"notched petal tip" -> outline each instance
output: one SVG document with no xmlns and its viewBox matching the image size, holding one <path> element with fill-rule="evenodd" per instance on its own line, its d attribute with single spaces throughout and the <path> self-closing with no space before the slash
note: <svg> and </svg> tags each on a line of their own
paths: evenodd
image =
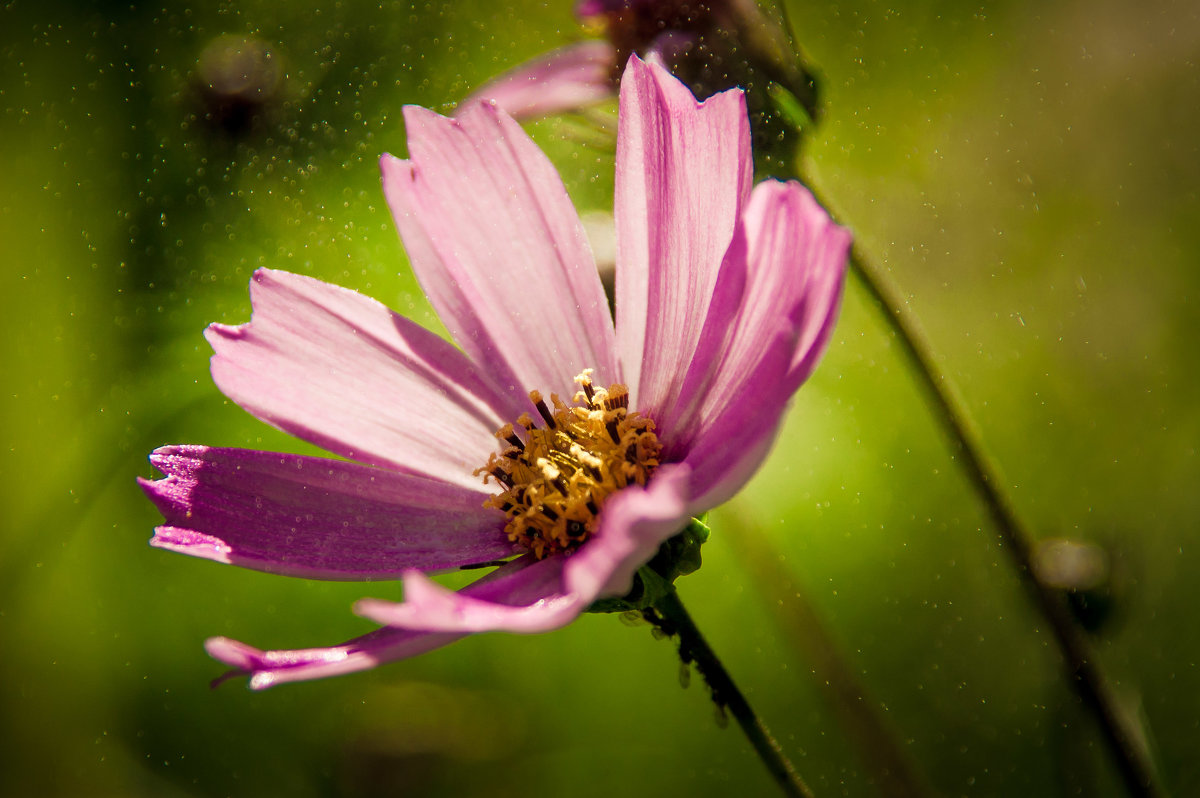
<svg viewBox="0 0 1200 798">
<path fill-rule="evenodd" d="M 212 448 L 201 444 L 167 444 L 154 449 L 148 456 L 148 461 L 158 470 L 167 476 L 179 472 L 177 466 L 198 458 Z M 150 480 L 139 478 L 139 484 L 144 483 L 155 484 Z"/>
<path fill-rule="evenodd" d="M 170 457 L 174 455 L 178 447 L 174 445 L 165 445 L 155 449 L 149 454 L 147 458 L 151 465 L 161 472 L 167 473 L 166 469 L 163 467 Z M 138 477 L 139 485 L 151 481 Z"/>
<path fill-rule="evenodd" d="M 414 175 L 416 170 L 414 165 L 411 160 L 401 158 L 398 156 L 385 152 L 380 156 L 379 163 L 382 174 L 385 181 L 390 178 L 397 179 L 408 176 Z"/>
<path fill-rule="evenodd" d="M 216 357 L 215 351 L 222 342 L 229 341 L 235 341 L 248 335 L 250 331 L 250 321 L 237 325 L 233 325 L 216 322 L 208 324 L 203 333 L 205 340 L 214 350 L 214 357 Z"/>
<path fill-rule="evenodd" d="M 222 636 L 216 636 L 207 639 L 203 645 L 209 656 L 243 673 L 249 673 L 262 664 L 262 659 L 265 652 L 241 642 Z"/>
<path fill-rule="evenodd" d="M 212 658 L 232 668 L 210 681 L 210 689 L 215 689 L 231 679 L 249 677 L 247 688 L 254 690 L 266 689 L 276 682 L 270 674 L 259 670 L 265 667 L 268 653 L 236 640 L 224 637 L 214 637 L 206 640 L 204 646 L 207 652 Z"/>
<path fill-rule="evenodd" d="M 680 386 L 696 350 L 720 274 L 750 192 L 752 178 L 751 139 L 744 95 L 736 90 L 718 93 L 699 103 L 687 87 L 660 66 L 632 57 L 621 85 L 615 184 L 615 212 L 619 265 L 616 283 L 617 339 L 626 368 L 625 379 L 639 408 L 656 417 L 667 415 L 679 397 Z"/>
<path fill-rule="evenodd" d="M 153 547 L 184 554 L 225 564 L 233 564 L 233 548 L 222 539 L 187 529 L 165 525 L 156 527 L 154 536 L 148 543 Z"/>
<path fill-rule="evenodd" d="M 317 671 L 346 662 L 350 658 L 349 644 L 326 648 L 290 650 L 262 650 L 233 639 L 218 636 L 205 641 L 206 652 L 213 658 L 234 669 L 214 681 L 214 686 L 230 678 L 243 675 L 249 676 L 248 688 L 254 690 L 263 690 L 280 683 L 293 680 L 284 675 L 291 669 L 299 671 L 312 670 Z M 300 678 L 321 678 L 317 676 L 305 677 Z"/>
<path fill-rule="evenodd" d="M 407 218 L 411 215 L 406 209 L 406 195 L 414 191 L 419 179 L 419 168 L 413 160 L 400 158 L 386 153 L 380 160 L 381 182 L 385 198 L 388 203 L 397 227 L 400 227 L 400 217 Z"/>
<path fill-rule="evenodd" d="M 737 87 L 730 88 L 711 95 L 703 100 L 699 100 L 685 84 L 671 72 L 662 58 L 656 51 L 651 51 L 644 60 L 635 53 L 630 56 L 626 68 L 627 73 L 632 71 L 634 77 L 652 80 L 665 99 L 675 102 L 684 103 L 690 102 L 695 108 L 702 108 L 709 105 L 718 105 L 731 101 L 737 103 L 742 117 L 746 117 L 744 89 Z"/>
<path fill-rule="evenodd" d="M 459 639 L 460 635 L 441 635 L 386 628 L 381 628 L 336 646 L 301 649 L 261 650 L 226 637 L 214 637 L 206 641 L 205 647 L 210 656 L 235 670 L 225 676 L 250 675 L 248 687 L 253 690 L 261 690 L 285 683 L 321 679 L 371 669 L 383 663 L 405 659 L 425 653 Z"/>
<path fill-rule="evenodd" d="M 402 108 L 402 115 L 405 123 L 407 137 L 409 141 L 410 149 L 414 132 L 432 129 L 457 129 L 461 127 L 458 119 L 445 116 L 428 108 L 417 105 L 407 105 Z"/>
<path fill-rule="evenodd" d="M 407 569 L 439 571 L 513 556 L 512 544 L 502 532 L 503 517 L 482 507 L 482 493 L 433 479 L 328 459 L 248 450 L 182 446 L 182 451 L 155 454 L 156 466 L 167 475 L 157 480 L 141 479 L 138 484 L 165 517 L 150 544 L 156 547 L 227 564 L 309 578 L 345 580 L 393 579 Z"/>
</svg>

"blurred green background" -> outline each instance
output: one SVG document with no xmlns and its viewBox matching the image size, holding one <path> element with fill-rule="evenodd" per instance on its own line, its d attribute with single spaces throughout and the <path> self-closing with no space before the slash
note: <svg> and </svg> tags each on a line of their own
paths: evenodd
<svg viewBox="0 0 1200 798">
<path fill-rule="evenodd" d="M 259 2 L 155 6 L 13 0 L 0 10 L 0 220 L 5 444 L 0 459 L 0 792 L 6 795 L 770 795 L 774 789 L 737 728 L 720 729 L 702 685 L 681 690 L 673 647 L 609 616 L 586 616 L 563 632 L 533 637 L 486 635 L 371 673 L 251 694 L 235 683 L 208 689 L 221 667 L 202 652 L 204 637 L 223 633 L 268 648 L 332 644 L 371 628 L 349 610 L 360 596 L 399 597 L 396 585 L 326 584 L 253 573 L 152 550 L 145 543 L 159 517 L 134 484 L 152 447 L 177 441 L 311 452 L 226 402 L 209 380 L 204 325 L 248 319 L 247 279 L 260 265 L 288 269 L 361 290 L 430 325 L 437 325 L 412 278 L 379 189 L 377 155 L 405 150 L 400 108 L 410 102 L 444 110 L 494 72 L 582 35 L 568 2 L 319 3 L 312 7 Z M 851 2 L 791 2 L 795 34 L 824 74 L 827 116 L 808 147 L 803 168 L 905 290 L 1004 471 L 1017 509 L 1042 538 L 1065 537 L 1101 546 L 1111 565 L 1108 582 L 1090 597 L 1096 644 L 1124 705 L 1141 719 L 1166 783 L 1182 796 L 1200 786 L 1200 601 L 1197 335 L 1200 237 L 1200 15 L 1189 2 Z M 829 355 L 798 397 L 772 458 L 737 503 L 715 513 L 705 567 L 679 585 L 698 622 L 818 795 L 874 795 L 873 778 L 813 665 L 822 654 L 781 622 L 780 599 L 812 608 L 916 771 L 935 792 L 948 795 L 1120 794 L 1092 726 L 1067 687 L 1056 656 L 878 315 L 852 283 Z M 568 119 L 534 124 L 582 211 L 611 208 L 612 155 Z M 261 49 L 261 107 L 240 107 L 204 93 L 227 34 Z M 761 528 L 797 587 L 783 592 L 759 578 L 739 540 L 749 522 Z"/>
</svg>

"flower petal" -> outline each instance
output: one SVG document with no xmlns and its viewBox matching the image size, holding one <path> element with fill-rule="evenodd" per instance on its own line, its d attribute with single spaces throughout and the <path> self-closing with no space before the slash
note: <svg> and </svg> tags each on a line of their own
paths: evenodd
<svg viewBox="0 0 1200 798">
<path fill-rule="evenodd" d="M 473 633 L 502 630 L 532 633 L 548 631 L 565 626 L 580 614 L 590 602 L 583 597 L 566 593 L 563 588 L 562 575 L 566 557 L 554 556 L 538 561 L 528 554 L 529 565 L 506 579 L 513 589 L 529 597 L 525 601 L 497 600 L 448 590 L 417 571 L 406 574 L 404 578 L 405 601 L 399 603 L 366 598 L 356 604 L 355 611 L 368 619 L 391 626 L 435 632 Z"/>
<path fill-rule="evenodd" d="M 805 188 L 795 182 L 766 181 L 755 188 L 720 275 L 701 339 L 676 406 L 664 414 L 660 423 L 671 446 L 666 459 L 683 459 L 692 442 L 706 436 L 730 403 L 735 401 L 780 332 L 795 330 L 795 348 L 782 387 L 790 395 L 814 368 L 836 318 L 850 234 L 833 223 Z M 744 253 L 744 263 L 735 256 Z"/>
<path fill-rule="evenodd" d="M 258 270 L 251 281 L 252 319 L 241 326 L 210 325 L 205 335 L 214 350 L 211 367 L 214 380 L 223 393 L 258 418 L 344 457 L 469 487 L 479 483 L 472 473 L 496 447 L 495 430 L 519 413 L 518 407 L 484 380 L 464 355 L 444 340 L 363 295 L 310 278 L 279 271 Z"/>
<path fill-rule="evenodd" d="M 768 452 L 783 418 L 793 391 L 786 382 L 799 332 L 794 328 L 779 330 L 765 348 L 753 371 L 745 375 L 702 436 L 695 439 L 682 462 L 691 469 L 688 512 L 693 514 L 705 511 L 722 503 L 738 492 L 758 468 Z"/>
<path fill-rule="evenodd" d="M 371 669 L 381 664 L 416 656 L 461 639 L 462 634 L 435 634 L 388 628 L 383 628 L 337 646 L 311 649 L 265 651 L 225 637 L 216 637 L 206 640 L 205 647 L 210 656 L 234 668 L 226 677 L 250 674 L 250 689 L 261 690 L 283 683 L 319 679 Z"/>
<path fill-rule="evenodd" d="M 633 574 L 653 556 L 661 542 L 682 529 L 687 522 L 684 492 L 689 481 L 686 467 L 663 466 L 647 488 L 629 487 L 610 498 L 601 510 L 601 524 L 593 538 L 571 556 L 550 556 L 509 577 L 514 590 L 529 598 L 520 603 L 510 595 L 504 602 L 449 591 L 416 571 L 405 576 L 405 600 L 401 603 L 365 599 L 356 606 L 356 612 L 377 622 L 399 627 L 442 632 L 469 632 L 502 631 L 529 633 L 549 631 L 568 624 L 598 598 L 623 595 L 631 589 Z"/>
<path fill-rule="evenodd" d="M 750 189 L 752 171 L 749 127 L 744 97 L 739 89 L 720 93 L 701 103 L 659 64 L 646 62 L 631 56 L 621 86 L 615 196 L 618 254 L 616 282 L 617 338 L 633 406 L 655 417 L 677 397 L 704 324 L 717 276 Z"/>
<path fill-rule="evenodd" d="M 813 369 L 837 317 L 850 234 L 833 223 L 805 188 L 796 183 L 767 182 L 757 186 L 743 220 L 748 246 L 742 298 L 736 317 L 714 316 L 705 323 L 704 358 L 698 358 L 688 378 L 685 394 L 701 397 L 688 418 L 676 423 L 676 431 L 681 434 L 671 457 L 680 458 L 693 469 L 690 511 L 698 512 L 720 504 L 737 492 L 758 468 L 771 447 L 793 392 Z M 732 269 L 731 284 L 740 280 Z"/>
<path fill-rule="evenodd" d="M 208 653 L 216 659 L 251 677 L 249 686 L 253 689 L 263 689 L 282 683 L 324 678 L 373 668 L 384 663 L 413 657 L 460 639 L 464 634 L 430 632 L 389 627 L 377 630 L 338 646 L 308 649 L 264 651 L 224 637 L 210 638 L 205 645 Z M 502 603 L 509 601 L 523 603 L 534 599 L 534 595 L 513 582 L 514 578 L 529 567 L 532 558 L 524 557 L 502 566 L 462 590 L 461 594 L 486 601 Z"/>
<path fill-rule="evenodd" d="M 311 578 L 354 580 L 395 578 L 408 569 L 444 570 L 511 557 L 516 553 L 503 531 L 503 515 L 482 506 L 485 493 L 438 481 L 339 461 L 295 455 L 200 446 L 174 446 L 157 449 L 149 459 L 166 477 L 156 481 L 138 480 L 166 518 L 150 543 L 158 547 L 258 570 Z"/>
<path fill-rule="evenodd" d="M 838 316 L 851 244 L 851 233 L 835 224 L 806 190 L 802 202 L 806 227 L 810 233 L 808 240 L 809 251 L 807 284 L 797 311 L 800 322 L 800 337 L 789 379 L 797 388 L 811 374 L 824 351 Z"/>
<path fill-rule="evenodd" d="M 661 0 L 579 0 L 576 4 L 575 12 L 578 17 L 585 20 L 594 17 L 605 14 L 617 13 L 641 7 L 649 7 L 653 10 L 663 13 L 674 9 L 672 3 Z"/>
<path fill-rule="evenodd" d="M 482 85 L 462 103 L 463 107 L 480 100 L 492 102 L 515 119 L 527 119 L 579 109 L 613 96 L 615 92 L 614 70 L 616 63 L 616 52 L 610 43 L 600 40 L 586 40 L 559 48 L 524 63 Z"/>
<path fill-rule="evenodd" d="M 610 497 L 601 510 L 599 528 L 591 540 L 568 560 L 564 570 L 564 583 L 569 592 L 596 598 L 623 596 L 631 590 L 634 573 L 655 555 L 661 543 L 684 528 L 689 520 L 687 492 L 691 481 L 690 468 L 682 465 L 663 465 L 656 470 L 647 488 L 629 487 Z"/>
<path fill-rule="evenodd" d="M 385 192 L 416 275 L 453 336 L 476 363 L 488 364 L 497 384 L 506 387 L 523 401 L 530 389 L 574 395 L 574 377 L 585 368 L 594 368 L 601 384 L 619 381 L 610 312 L 582 226 L 554 166 L 513 120 L 492 105 L 475 102 L 452 120 L 418 107 L 405 108 L 410 157 L 408 162 L 387 155 L 381 160 Z"/>
</svg>

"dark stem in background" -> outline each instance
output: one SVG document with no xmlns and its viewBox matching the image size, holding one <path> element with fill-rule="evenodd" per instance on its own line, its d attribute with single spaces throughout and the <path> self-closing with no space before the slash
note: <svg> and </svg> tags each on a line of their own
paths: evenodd
<svg viewBox="0 0 1200 798">
<path fill-rule="evenodd" d="M 786 639 L 797 647 L 811 666 L 814 681 L 818 684 L 831 712 L 854 745 L 861 762 L 878 794 L 892 798 L 920 798 L 931 792 L 915 770 L 890 725 L 842 652 L 842 648 L 828 630 L 797 580 L 782 563 L 780 555 L 743 501 L 726 515 L 727 532 L 738 542 L 731 548 L 742 561 L 755 587 L 772 611 L 772 618 L 784 629 Z"/>
<path fill-rule="evenodd" d="M 668 635 L 678 638 L 679 652 L 684 664 L 694 663 L 712 692 L 713 699 L 719 707 L 728 709 L 738 722 L 755 751 L 785 795 L 801 798 L 813 798 L 813 794 L 798 774 L 764 724 L 751 708 L 743 695 L 704 638 L 680 600 L 675 589 L 671 588 L 652 608 L 642 612 L 648 621 Z"/>
<path fill-rule="evenodd" d="M 905 356 L 926 391 L 932 409 L 957 455 L 956 459 L 979 496 L 1035 607 L 1049 625 L 1075 690 L 1099 724 L 1102 734 L 1129 793 L 1134 796 L 1157 796 L 1163 794 L 1142 735 L 1129 715 L 1122 712 L 1097 660 L 1096 654 L 1074 619 L 1065 598 L 1040 581 L 1033 567 L 1032 535 L 1018 517 L 1003 488 L 1004 482 L 996 464 L 987 456 L 980 435 L 953 384 L 936 363 L 931 345 L 897 287 L 857 244 L 850 254 L 850 269 L 890 324 Z M 795 43 L 794 29 L 787 17 L 786 4 L 776 3 L 783 20 L 782 28 L 791 43 L 792 59 L 799 62 L 804 73 L 810 72 Z M 832 208 L 796 168 L 796 177 L 806 184 L 832 216 Z M 802 127 L 812 124 L 810 120 L 794 119 L 793 123 Z"/>
<path fill-rule="evenodd" d="M 1032 557 L 1032 535 L 1020 520 L 1003 489 L 1004 482 L 996 464 L 986 455 L 982 440 L 952 382 L 938 366 L 927 337 L 896 287 L 856 244 L 850 256 L 851 271 L 886 318 L 903 353 L 927 393 L 929 403 L 950 442 L 967 477 L 979 495 L 998 534 L 1037 610 L 1049 624 L 1076 692 L 1095 717 L 1129 794 L 1136 796 L 1157 796 L 1163 794 L 1143 740 L 1129 715 L 1121 711 L 1091 645 L 1076 624 L 1065 598 L 1042 583 L 1037 577 Z M 828 211 L 831 207 L 813 190 L 814 195 Z"/>
</svg>

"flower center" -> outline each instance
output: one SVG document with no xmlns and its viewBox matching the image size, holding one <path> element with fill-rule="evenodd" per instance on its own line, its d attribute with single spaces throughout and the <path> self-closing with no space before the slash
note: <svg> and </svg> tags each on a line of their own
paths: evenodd
<svg viewBox="0 0 1200 798">
<path fill-rule="evenodd" d="M 490 454 L 487 464 L 473 472 L 498 483 L 504 490 L 484 503 L 505 513 L 508 520 L 505 530 L 510 539 L 530 549 L 538 559 L 554 553 L 573 551 L 595 531 L 598 513 L 607 497 L 630 484 L 645 485 L 658 463 L 661 449 L 651 419 L 628 409 L 628 388 L 617 383 L 606 389 L 592 387 L 589 368 L 575 378 L 581 387 L 570 407 L 551 393 L 553 412 L 536 389 L 528 393 L 546 427 L 539 427 L 527 412 L 514 423 L 505 424 L 495 435 L 507 445 L 503 452 Z"/>
</svg>

